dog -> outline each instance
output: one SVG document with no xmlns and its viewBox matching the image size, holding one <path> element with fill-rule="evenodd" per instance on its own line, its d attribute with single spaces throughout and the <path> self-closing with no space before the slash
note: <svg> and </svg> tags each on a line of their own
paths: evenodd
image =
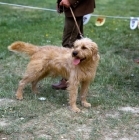
<svg viewBox="0 0 139 140">
<path fill-rule="evenodd" d="M 16 99 L 21 100 L 23 99 L 23 90 L 25 86 L 29 83 L 33 84 L 32 85 L 32 91 L 37 94 L 37 86 L 36 88 L 38 81 L 39 81 L 45 77 L 49 76 L 53 77 L 60 76 L 66 79 L 67 79 L 68 85 L 67 90 L 69 94 L 69 104 L 71 109 L 75 112 L 80 112 L 81 110 L 77 107 L 76 102 L 78 92 L 78 88 L 80 84 L 81 85 L 81 89 L 80 94 L 81 103 L 85 108 L 91 107 L 91 104 L 87 102 L 86 98 L 90 82 L 94 80 L 100 57 L 97 44 L 90 39 L 88 38 L 85 38 L 77 40 L 74 43 L 74 47 L 70 49 L 71 48 L 67 48 L 61 47 L 48 45 L 46 46 L 37 46 L 32 44 L 19 41 L 13 43 L 9 46 L 8 47 L 9 50 L 15 52 L 21 52 L 29 55 L 30 57 L 30 62 L 28 63 L 26 71 L 22 79 L 19 83 L 18 90 L 17 88 L 16 95 Z"/>
</svg>

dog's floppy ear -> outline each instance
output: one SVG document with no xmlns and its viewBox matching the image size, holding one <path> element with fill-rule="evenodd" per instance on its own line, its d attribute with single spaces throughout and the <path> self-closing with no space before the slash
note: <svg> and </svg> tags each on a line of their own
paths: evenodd
<svg viewBox="0 0 139 140">
<path fill-rule="evenodd" d="M 92 55 L 93 61 L 97 61 L 96 60 L 98 57 L 98 47 L 96 43 L 94 42 L 92 42 L 91 47 Z"/>
</svg>

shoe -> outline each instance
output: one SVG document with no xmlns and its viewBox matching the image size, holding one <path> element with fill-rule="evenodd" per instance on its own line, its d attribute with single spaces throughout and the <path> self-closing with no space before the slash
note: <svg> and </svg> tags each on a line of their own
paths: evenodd
<svg viewBox="0 0 139 140">
<path fill-rule="evenodd" d="M 61 81 L 57 84 L 52 84 L 52 88 L 58 90 L 66 90 L 67 86 L 67 80 L 65 79 L 61 79 L 63 80 L 59 80 Z"/>
<path fill-rule="evenodd" d="M 134 59 L 134 62 L 139 64 L 139 58 L 135 58 L 137 59 Z"/>
<path fill-rule="evenodd" d="M 106 19 L 104 18 L 106 17 L 101 17 L 103 16 L 99 17 L 96 19 L 95 25 L 98 26 L 102 26 L 104 24 Z"/>
<path fill-rule="evenodd" d="M 130 29 L 134 30 L 135 29 L 137 28 L 138 24 L 138 18 L 131 17 L 130 20 Z"/>
</svg>

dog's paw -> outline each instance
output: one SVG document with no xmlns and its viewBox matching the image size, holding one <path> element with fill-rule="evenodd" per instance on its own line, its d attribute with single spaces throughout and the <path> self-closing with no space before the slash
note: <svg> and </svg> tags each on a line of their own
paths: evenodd
<svg viewBox="0 0 139 140">
<path fill-rule="evenodd" d="M 70 108 L 73 112 L 78 113 L 82 111 L 77 107 L 70 107 Z"/>
<path fill-rule="evenodd" d="M 86 107 L 87 108 L 91 107 L 91 104 L 87 102 L 83 101 L 85 102 L 82 102 L 82 106 Z"/>
<path fill-rule="evenodd" d="M 22 100 L 23 98 L 23 96 L 16 94 L 16 99 L 18 100 Z"/>
</svg>

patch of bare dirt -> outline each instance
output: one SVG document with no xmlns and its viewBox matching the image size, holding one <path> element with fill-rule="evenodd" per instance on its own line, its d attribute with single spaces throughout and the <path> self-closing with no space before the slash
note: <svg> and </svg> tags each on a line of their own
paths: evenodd
<svg viewBox="0 0 139 140">
<path fill-rule="evenodd" d="M 0 118 L 0 127 L 4 127 L 9 125 L 9 121 L 8 120 L 4 118 Z"/>
<path fill-rule="evenodd" d="M 132 114 L 138 114 L 139 112 L 139 108 L 133 107 L 127 106 L 129 107 L 122 107 L 118 109 L 121 111 L 134 113 Z"/>
<path fill-rule="evenodd" d="M 81 114 L 74 113 L 64 107 L 51 112 L 48 114 L 42 114 L 42 116 L 38 116 L 27 121 L 26 122 L 26 118 L 22 118 L 19 120 L 15 120 L 15 123 L 19 121 L 20 122 L 20 128 L 18 133 L 10 134 L 21 140 L 30 139 L 28 140 L 41 139 L 47 140 L 47 139 L 51 140 L 55 139 L 60 140 L 66 140 L 77 139 L 75 138 L 86 140 L 90 140 L 90 136 L 95 132 L 101 135 L 101 138 L 97 137 L 101 140 L 138 140 L 139 134 L 138 129 L 139 131 L 139 124 L 133 124 L 132 126 L 126 126 L 125 130 L 121 133 L 120 129 L 123 128 L 123 124 L 117 126 L 111 129 L 111 124 L 108 124 L 107 121 L 110 117 L 111 118 L 115 120 L 120 120 L 121 114 L 122 116 L 121 111 L 128 112 L 130 111 L 134 115 L 138 118 L 139 109 L 139 108 L 131 107 L 122 107 L 120 108 L 116 111 L 112 111 L 106 112 L 103 114 L 97 111 L 99 110 L 93 111 L 93 115 L 91 119 L 86 116 L 89 115 L 89 110 L 85 109 Z M 0 127 L 6 127 L 10 126 L 10 124 L 8 120 L 4 118 L 0 119 Z M 5 99 L 1 99 L 0 101 L 0 105 L 3 105 L 5 101 L 9 104 L 15 102 L 14 100 Z M 6 140 L 12 136 L 7 136 L 3 134 L 5 133 L 0 133 L 0 139 L 4 138 Z M 131 130 L 131 135 L 128 134 L 128 129 Z M 95 134 L 95 138 L 97 138 L 96 136 Z M 135 123 L 134 120 L 132 121 Z M 133 131 L 132 129 L 133 126 Z"/>
<path fill-rule="evenodd" d="M 6 106 L 12 103 L 15 103 L 15 101 L 11 99 L 3 98 L 1 99 L 0 100 L 0 108 L 2 106 Z"/>
</svg>

